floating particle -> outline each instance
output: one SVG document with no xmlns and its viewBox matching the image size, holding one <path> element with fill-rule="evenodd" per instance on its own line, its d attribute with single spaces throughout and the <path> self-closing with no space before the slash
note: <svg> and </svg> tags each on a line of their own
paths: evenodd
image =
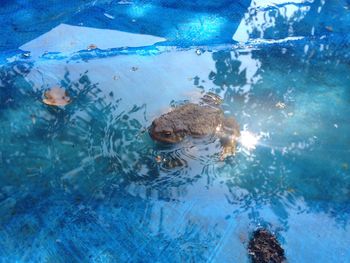
<svg viewBox="0 0 350 263">
<path fill-rule="evenodd" d="M 116 3 L 123 5 L 121 4 L 132 4 L 132 2 L 127 0 L 122 0 Z"/>
<path fill-rule="evenodd" d="M 90 44 L 87 48 L 88 51 L 92 50 L 97 49 L 97 46 L 94 44 Z"/>
<path fill-rule="evenodd" d="M 277 102 L 275 106 L 280 109 L 282 109 L 286 108 L 286 104 L 282 102 Z"/>
<path fill-rule="evenodd" d="M 338 128 L 338 125 L 336 124 L 333 125 L 335 126 L 333 127 Z"/>
<path fill-rule="evenodd" d="M 139 68 L 134 66 L 130 69 L 133 71 L 137 71 L 138 69 Z"/>
<path fill-rule="evenodd" d="M 29 52 L 25 52 L 27 53 L 23 53 L 22 56 L 22 57 L 27 58 L 31 57 L 31 53 Z"/>
<path fill-rule="evenodd" d="M 36 124 L 36 116 L 33 114 L 30 115 L 33 125 L 34 124 Z"/>
<path fill-rule="evenodd" d="M 105 16 L 110 19 L 115 19 L 115 17 L 107 13 L 104 13 L 104 17 Z"/>
<path fill-rule="evenodd" d="M 333 32 L 334 31 L 333 27 L 329 26 L 326 26 L 325 29 L 330 32 Z"/>
<path fill-rule="evenodd" d="M 147 128 L 143 128 L 140 132 L 140 134 L 143 134 L 147 131 L 149 130 Z"/>
<path fill-rule="evenodd" d="M 348 170 L 349 167 L 348 163 L 344 163 L 343 162 L 342 167 L 344 170 Z"/>
</svg>

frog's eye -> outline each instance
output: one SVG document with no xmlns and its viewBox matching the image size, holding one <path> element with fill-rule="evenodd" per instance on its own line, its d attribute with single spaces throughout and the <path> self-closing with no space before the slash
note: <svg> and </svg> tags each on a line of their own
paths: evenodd
<svg viewBox="0 0 350 263">
<path fill-rule="evenodd" d="M 164 131 L 163 134 L 165 137 L 170 137 L 172 134 L 172 132 L 170 131 Z"/>
</svg>

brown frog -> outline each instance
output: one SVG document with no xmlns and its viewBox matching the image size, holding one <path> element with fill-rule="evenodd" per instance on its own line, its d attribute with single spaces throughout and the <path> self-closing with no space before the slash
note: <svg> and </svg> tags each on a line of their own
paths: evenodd
<svg viewBox="0 0 350 263">
<path fill-rule="evenodd" d="M 222 100 L 216 94 L 208 93 L 204 95 L 200 104 L 188 103 L 175 108 L 171 111 L 162 115 L 154 120 L 149 130 L 151 137 L 155 140 L 166 143 L 177 143 L 184 139 L 186 136 L 199 137 L 210 135 L 214 135 L 219 138 L 222 146 L 222 151 L 221 158 L 223 159 L 230 155 L 234 155 L 236 151 L 236 143 L 240 133 L 239 125 L 233 117 L 226 117 L 220 107 Z"/>
</svg>

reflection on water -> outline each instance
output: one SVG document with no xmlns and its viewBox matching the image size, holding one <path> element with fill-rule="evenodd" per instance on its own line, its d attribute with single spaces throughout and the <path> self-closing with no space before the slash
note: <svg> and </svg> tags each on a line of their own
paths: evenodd
<svg viewBox="0 0 350 263">
<path fill-rule="evenodd" d="M 114 30 L 90 28 L 79 26 L 74 26 L 63 24 L 59 25 L 47 33 L 25 44 L 20 47 L 21 50 L 30 51 L 32 56 L 39 56 L 49 52 L 56 52 L 71 53 L 88 49 L 92 44 L 94 48 L 103 49 L 147 46 L 152 45 L 155 43 L 165 41 L 165 39 L 153 36 L 133 34 Z"/>
<path fill-rule="evenodd" d="M 249 262 L 246 248 L 251 232 L 260 225 L 276 232 L 290 262 L 310 262 L 317 256 L 327 262 L 350 257 L 348 242 L 350 237 L 349 220 L 350 177 L 349 166 L 350 127 L 348 122 L 350 97 L 348 86 L 350 73 L 346 36 L 341 42 L 335 32 L 343 27 L 332 22 L 333 32 L 321 30 L 331 21 L 322 20 L 336 4 L 322 1 L 276 2 L 263 6 L 258 2 L 251 3 L 237 31 L 244 23 L 248 28 L 248 39 L 305 36 L 297 41 L 265 42 L 233 48 L 229 46 L 210 46 L 198 55 L 195 48 L 183 49 L 178 47 L 153 55 L 130 54 L 100 57 L 97 52 L 90 60 L 74 59 L 22 59 L 4 64 L 0 69 L 0 231 L 1 257 L 7 261 L 34 262 L 110 262 L 121 261 L 204 262 L 208 261 L 223 262 Z M 186 101 L 197 101 L 207 91 L 218 93 L 224 100 L 222 106 L 226 116 L 234 116 L 240 124 L 241 134 L 237 155 L 220 162 L 220 144 L 217 138 L 187 139 L 173 146 L 154 143 L 148 133 L 148 127 L 155 117 Z M 55 86 L 63 87 L 73 101 L 65 107 L 51 107 L 42 103 L 43 91 Z M 153 8 L 126 2 L 127 16 L 145 17 Z M 102 11 L 106 19 L 113 20 L 118 18 L 110 9 Z M 320 14 L 314 25 L 309 21 L 316 11 Z M 169 2 L 167 8 L 174 8 L 175 2 Z M 306 26 L 313 33 L 306 36 Z M 306 23 L 301 29 L 297 23 Z M 222 8 L 213 4 L 215 10 Z"/>
</svg>

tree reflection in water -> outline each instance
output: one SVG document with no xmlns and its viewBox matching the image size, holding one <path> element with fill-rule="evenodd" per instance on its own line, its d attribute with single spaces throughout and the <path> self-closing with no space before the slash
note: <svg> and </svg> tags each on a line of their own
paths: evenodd
<svg viewBox="0 0 350 263">
<path fill-rule="evenodd" d="M 288 220 L 291 209 L 300 213 L 325 213 L 341 224 L 347 224 L 346 202 L 348 189 L 350 182 L 341 170 L 339 164 L 346 161 L 344 154 L 347 150 L 338 144 L 332 146 L 327 129 L 321 130 L 312 127 L 324 127 L 338 117 L 336 111 L 329 111 L 327 99 L 339 101 L 335 97 L 337 93 L 343 94 L 345 83 L 337 78 L 347 67 L 343 64 L 335 64 L 331 65 L 327 62 L 310 62 L 308 53 L 302 53 L 297 47 L 280 44 L 259 49 L 214 52 L 212 56 L 217 68 L 208 75 L 215 85 L 212 89 L 222 94 L 227 114 L 234 115 L 243 127 L 247 127 L 257 133 L 262 132 L 267 135 L 259 143 L 256 150 L 248 155 L 243 152 L 236 157 L 234 162 L 230 161 L 223 166 L 213 169 L 218 169 L 214 174 L 220 174 L 220 180 L 224 181 L 228 188 L 227 201 L 236 207 L 234 214 L 238 215 L 244 211 L 249 212 L 254 223 L 268 224 L 260 213 L 266 206 L 270 207 L 286 230 L 288 229 Z M 331 166 L 318 164 L 328 154 L 330 148 L 338 147 L 336 151 L 332 151 L 332 157 L 338 159 Z M 328 57 L 336 55 L 327 49 L 323 50 L 315 47 L 315 57 Z M 281 110 L 275 106 L 280 101 L 287 103 L 287 109 Z M 337 91 L 326 91 L 327 97 L 323 95 L 326 90 L 319 85 L 327 85 Z M 338 103 L 338 110 L 346 111 L 344 103 Z M 316 74 L 320 76 L 329 76 L 328 80 L 312 77 Z M 307 206 L 302 208 L 297 205 L 301 200 Z M 251 72 L 256 64 L 254 72 L 247 73 L 247 64 Z M 334 185 L 335 181 L 337 186 L 331 189 L 327 185 Z M 280 60 L 283 65 L 275 64 Z M 311 101 L 315 100 L 320 104 L 315 104 Z M 303 115 L 306 110 L 310 115 Z M 306 122 L 313 126 L 305 126 Z"/>
</svg>

